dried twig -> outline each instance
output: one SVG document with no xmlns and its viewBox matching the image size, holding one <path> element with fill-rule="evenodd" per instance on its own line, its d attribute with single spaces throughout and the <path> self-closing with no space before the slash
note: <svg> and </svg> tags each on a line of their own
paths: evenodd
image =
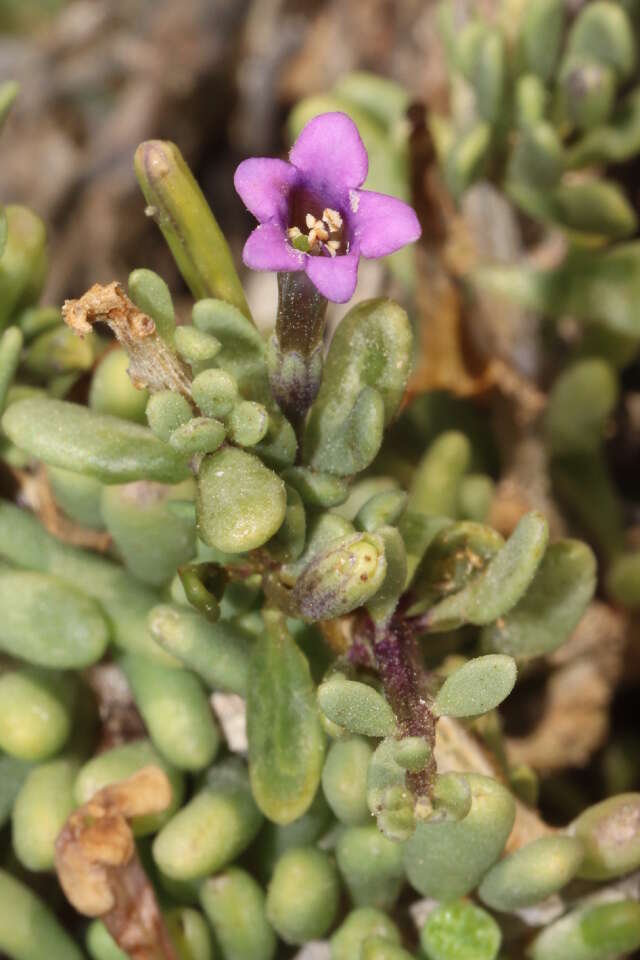
<svg viewBox="0 0 640 960">
<path fill-rule="evenodd" d="M 96 793 L 93 798 L 70 815 L 56 842 L 55 865 L 62 888 L 75 909 L 87 916 L 100 917 L 118 945 L 133 960 L 178 960 L 156 900 L 155 894 L 139 860 L 128 819 L 134 817 L 164 811 L 171 801 L 171 788 L 166 774 L 158 767 L 148 766 L 124 781 L 106 787 Z"/>
<path fill-rule="evenodd" d="M 109 549 L 112 539 L 108 532 L 89 528 L 75 522 L 65 515 L 58 506 L 52 493 L 45 466 L 38 464 L 34 470 L 14 470 L 13 472 L 20 485 L 19 502 L 29 507 L 39 518 L 46 530 L 62 541 L 74 546 L 92 549 L 104 553 Z"/>
<path fill-rule="evenodd" d="M 80 299 L 65 301 L 62 311 L 63 319 L 74 332 L 81 336 L 89 332 L 94 322 L 105 321 L 130 357 L 129 375 L 136 388 L 148 388 L 152 392 L 172 390 L 181 394 L 191 401 L 191 381 L 186 367 L 158 334 L 153 319 L 138 309 L 125 293 L 119 283 L 115 281 L 107 285 L 94 284 Z"/>
</svg>

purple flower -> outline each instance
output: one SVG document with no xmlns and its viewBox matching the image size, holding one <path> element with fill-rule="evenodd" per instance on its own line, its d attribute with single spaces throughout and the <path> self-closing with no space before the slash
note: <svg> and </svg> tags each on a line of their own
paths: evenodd
<svg viewBox="0 0 640 960">
<path fill-rule="evenodd" d="M 413 208 L 398 199 L 378 193 L 359 189 L 367 175 L 369 158 L 354 122 L 345 113 L 333 112 L 318 116 L 307 123 L 290 151 L 289 162 L 270 158 L 250 158 L 239 164 L 234 177 L 235 188 L 247 207 L 260 223 L 247 239 L 242 258 L 251 269 L 277 271 L 304 271 L 315 286 L 326 298 L 336 302 L 347 302 L 355 291 L 359 257 L 376 258 L 386 256 L 418 238 L 422 232 Z"/>
</svg>

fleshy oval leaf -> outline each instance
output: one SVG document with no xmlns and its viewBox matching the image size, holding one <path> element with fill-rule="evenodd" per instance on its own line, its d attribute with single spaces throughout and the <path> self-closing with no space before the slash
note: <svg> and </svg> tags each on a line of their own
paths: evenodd
<svg viewBox="0 0 640 960">
<path fill-rule="evenodd" d="M 584 855 L 583 847 L 579 840 L 566 836 L 549 836 L 539 838 L 506 857 L 490 869 L 479 887 L 479 896 L 485 904 L 498 911 L 511 912 L 530 906 L 543 900 L 560 890 L 576 875 Z"/>
<path fill-rule="evenodd" d="M 511 794 L 500 784 L 491 778 L 475 774 L 466 774 L 472 793 L 471 810 L 461 821 L 422 822 L 417 825 L 415 831 L 405 845 L 405 866 L 410 883 L 420 894 L 444 901 L 463 896 L 473 889 L 492 865 L 498 860 L 513 826 L 515 815 L 515 803 Z"/>
<path fill-rule="evenodd" d="M 324 755 L 324 736 L 320 722 L 313 683 L 307 660 L 289 634 L 281 620 L 267 615 L 267 629 L 254 645 L 250 662 L 247 699 L 247 729 L 249 748 L 249 764 L 252 792 L 259 807 L 270 820 L 280 824 L 287 824 L 302 816 L 310 805 L 319 785 Z"/>
<path fill-rule="evenodd" d="M 550 544 L 529 588 L 515 607 L 497 621 L 485 627 L 482 634 L 482 645 L 484 650 L 511 655 L 518 658 L 539 656 L 553 652 L 565 642 L 577 625 L 593 596 L 596 584 L 596 562 L 592 550 L 585 544 L 576 540 L 563 540 Z"/>
<path fill-rule="evenodd" d="M 441 630 L 454 628 L 465 622 L 481 625 L 490 623 L 510 610 L 518 601 L 530 584 L 542 559 L 548 540 L 548 523 L 540 513 L 533 511 L 524 516 L 503 548 L 495 556 L 482 573 L 461 590 L 433 606 L 426 617 L 429 630 Z"/>
<path fill-rule="evenodd" d="M 99 414 L 79 405 L 46 397 L 35 396 L 15 402 L 6 411 L 2 420 L 3 429 L 16 446 L 45 463 L 93 476 L 105 483 L 112 484 L 144 479 L 175 484 L 189 476 L 187 461 L 143 426 L 103 414 Z"/>
<path fill-rule="evenodd" d="M 510 694 L 515 684 L 517 676 L 516 664 L 512 657 L 499 654 L 492 654 L 471 659 L 446 679 L 435 700 L 434 709 L 438 715 L 457 717 L 477 716 L 495 708 Z"/>
<path fill-rule="evenodd" d="M 374 389 L 381 399 L 384 425 L 388 424 L 395 414 L 402 398 L 410 371 L 412 356 L 412 333 L 405 310 L 387 299 L 377 299 L 364 302 L 351 309 L 341 322 L 334 335 L 325 364 L 321 387 L 310 414 L 304 440 L 305 458 L 315 469 L 345 475 L 354 471 L 341 464 L 337 449 L 343 447 L 347 422 L 351 419 L 350 429 L 361 446 L 367 439 L 365 430 L 356 429 L 357 421 L 366 408 L 370 421 L 375 407 L 372 399 L 363 400 L 372 396 L 365 388 Z"/>
<path fill-rule="evenodd" d="M 286 494 L 284 482 L 254 455 L 234 447 L 226 447 L 208 456 L 202 461 L 198 475 L 197 518 L 199 534 L 205 543 L 227 553 L 245 552 L 261 546 L 275 534 L 285 518 Z"/>
</svg>

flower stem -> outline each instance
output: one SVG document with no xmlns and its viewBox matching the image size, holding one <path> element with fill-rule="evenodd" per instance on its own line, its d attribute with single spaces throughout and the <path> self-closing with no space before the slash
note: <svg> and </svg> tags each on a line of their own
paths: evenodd
<svg viewBox="0 0 640 960">
<path fill-rule="evenodd" d="M 395 617 L 387 626 L 377 629 L 373 641 L 373 650 L 385 693 L 400 726 L 402 735 L 424 737 L 432 749 L 430 758 L 423 770 L 407 774 L 407 781 L 416 797 L 431 797 L 436 771 L 436 765 L 434 757 L 436 720 L 429 706 L 429 696 L 426 687 L 426 676 L 422 667 L 415 635 L 410 626 L 400 617 Z"/>
<path fill-rule="evenodd" d="M 321 381 L 323 357 L 323 337 L 325 326 L 327 301 L 313 285 L 303 271 L 278 273 L 279 298 L 275 332 L 269 346 L 270 381 L 273 394 L 280 408 L 299 434 L 308 410 L 317 394 Z"/>
</svg>

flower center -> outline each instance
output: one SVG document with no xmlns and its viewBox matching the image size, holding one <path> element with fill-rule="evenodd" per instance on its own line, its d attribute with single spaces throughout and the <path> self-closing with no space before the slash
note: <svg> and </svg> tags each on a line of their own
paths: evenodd
<svg viewBox="0 0 640 960">
<path fill-rule="evenodd" d="M 287 231 L 287 237 L 294 248 L 303 252 L 315 255 L 326 253 L 333 257 L 340 253 L 347 252 L 348 244 L 344 241 L 343 231 L 344 221 L 340 213 L 333 208 L 325 207 L 320 217 L 309 211 L 305 211 L 303 223 L 289 227 Z"/>
</svg>

